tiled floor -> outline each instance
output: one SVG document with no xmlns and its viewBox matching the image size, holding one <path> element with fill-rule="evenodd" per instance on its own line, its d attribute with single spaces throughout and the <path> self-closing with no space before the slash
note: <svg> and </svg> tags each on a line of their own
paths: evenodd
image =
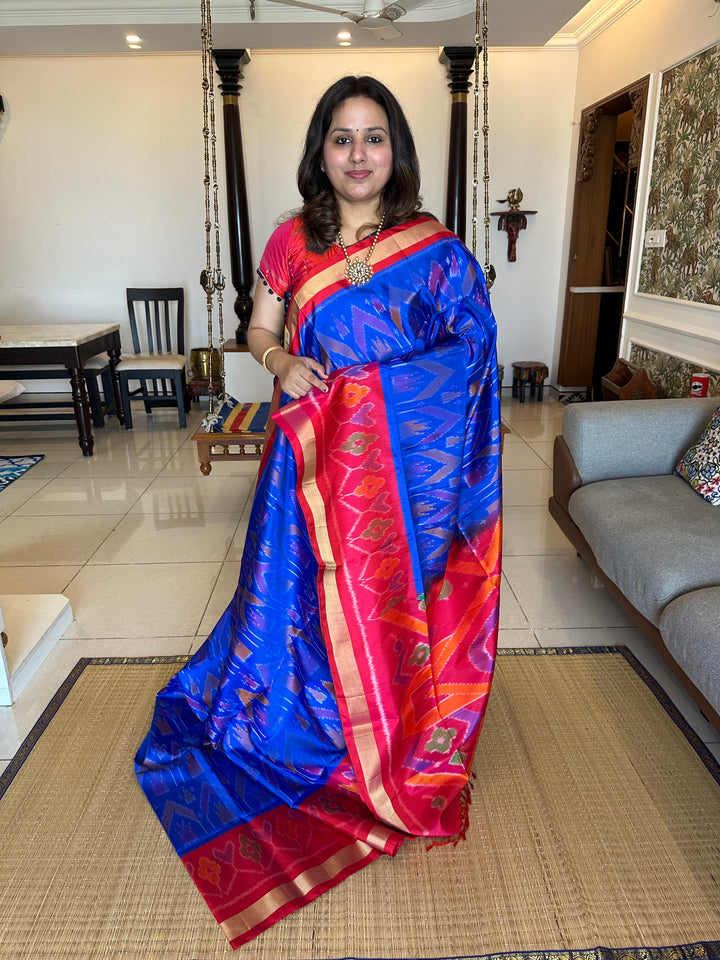
<svg viewBox="0 0 720 960">
<path fill-rule="evenodd" d="M 151 417 L 135 414 L 133 431 L 125 431 L 113 420 L 96 433 L 95 457 L 83 458 L 72 424 L 0 426 L 0 455 L 44 453 L 45 459 L 0 494 L 0 594 L 61 593 L 70 599 L 76 619 L 14 706 L 0 708 L 0 771 L 4 768 L 63 679 L 81 656 L 187 654 L 200 645 L 229 601 L 236 583 L 257 463 L 215 463 L 210 478 L 201 476 L 191 435 L 202 414 L 195 406 L 187 430 L 179 430 L 174 411 L 158 411 Z M 707 724 L 647 641 L 594 579 L 548 514 L 553 439 L 559 431 L 564 406 L 546 397 L 543 402 L 503 400 L 503 418 L 510 429 L 504 446 L 504 554 L 499 643 L 506 647 L 626 644 L 662 684 L 703 739 L 720 759 L 720 734 Z"/>
</svg>

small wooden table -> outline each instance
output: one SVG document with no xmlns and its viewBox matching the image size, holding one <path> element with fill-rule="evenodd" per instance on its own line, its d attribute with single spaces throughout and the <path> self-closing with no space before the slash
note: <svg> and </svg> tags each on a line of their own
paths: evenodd
<svg viewBox="0 0 720 960">
<path fill-rule="evenodd" d="M 60 363 L 66 366 L 71 389 L 74 414 L 78 426 L 79 442 L 84 456 L 93 456 L 94 440 L 91 429 L 91 414 L 84 373 L 84 364 L 90 357 L 107 350 L 117 416 L 120 424 L 124 424 L 119 379 L 116 366 L 120 359 L 121 348 L 119 324 L 101 325 L 78 323 L 65 324 L 0 324 L 0 364 L 23 366 L 45 363 Z"/>
</svg>

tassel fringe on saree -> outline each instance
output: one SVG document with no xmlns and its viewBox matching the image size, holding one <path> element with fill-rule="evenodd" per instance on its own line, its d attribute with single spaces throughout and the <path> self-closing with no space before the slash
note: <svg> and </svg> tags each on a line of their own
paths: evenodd
<svg viewBox="0 0 720 960">
<path fill-rule="evenodd" d="M 152 726 L 136 757 L 137 778 L 180 857 L 234 948 L 240 945 L 412 836 L 458 839 L 467 829 L 470 771 L 491 685 L 495 657 L 500 566 L 500 430 L 494 323 L 479 267 L 456 237 L 435 221 L 420 219 L 382 234 L 373 258 L 375 276 L 365 287 L 350 287 L 344 277 L 344 258 L 335 251 L 313 263 L 292 296 L 287 319 L 292 352 L 312 355 L 332 371 L 326 393 L 315 390 L 298 402 L 276 397 L 275 426 L 261 466 L 237 592 L 206 643 L 158 695 Z M 370 241 L 357 244 L 361 257 Z"/>
</svg>

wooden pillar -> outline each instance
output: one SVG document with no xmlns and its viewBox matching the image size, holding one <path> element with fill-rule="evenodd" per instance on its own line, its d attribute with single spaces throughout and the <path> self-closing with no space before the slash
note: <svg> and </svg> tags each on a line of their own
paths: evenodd
<svg viewBox="0 0 720 960">
<path fill-rule="evenodd" d="M 474 66 L 476 51 L 474 47 L 443 47 L 440 56 L 440 62 L 446 66 L 452 98 L 451 112 L 445 221 L 445 225 L 465 241 L 466 223 L 467 171 L 467 97 L 470 86 L 469 78 Z"/>
<path fill-rule="evenodd" d="M 213 55 L 220 80 L 219 89 L 223 97 L 223 112 L 229 239 L 232 283 L 237 294 L 234 304 L 234 310 L 239 321 L 235 335 L 238 344 L 247 344 L 247 330 L 253 306 L 252 295 L 254 272 L 250 236 L 250 228 L 239 109 L 240 82 L 243 78 L 242 67 L 250 62 L 250 57 L 246 49 L 213 50 Z"/>
</svg>

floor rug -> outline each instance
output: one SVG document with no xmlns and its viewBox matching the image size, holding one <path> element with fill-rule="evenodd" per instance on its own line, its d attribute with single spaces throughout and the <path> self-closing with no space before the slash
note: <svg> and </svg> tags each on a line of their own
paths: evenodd
<svg viewBox="0 0 720 960">
<path fill-rule="evenodd" d="M 720 957 L 720 771 L 712 757 L 682 722 L 630 653 L 620 648 L 503 651 L 475 764 L 476 776 L 467 842 L 428 850 L 422 840 L 406 844 L 394 860 L 383 858 L 232 953 L 133 779 L 132 757 L 150 722 L 154 695 L 185 658 L 97 659 L 80 661 L 0 779 L 0 960 L 220 960 L 231 956 L 268 960 L 496 957 L 531 953 L 534 960 L 562 957 L 577 960 L 678 960 Z"/>
<path fill-rule="evenodd" d="M 0 456 L 0 492 L 21 476 L 34 465 L 43 459 L 44 455 L 29 455 L 27 456 Z"/>
</svg>

